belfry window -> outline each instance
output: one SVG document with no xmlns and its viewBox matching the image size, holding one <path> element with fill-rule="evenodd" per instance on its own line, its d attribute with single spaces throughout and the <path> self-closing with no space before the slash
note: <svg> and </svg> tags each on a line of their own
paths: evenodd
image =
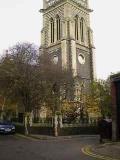
<svg viewBox="0 0 120 160">
<path fill-rule="evenodd" d="M 57 27 L 56 25 L 57 33 L 57 40 L 60 40 L 61 36 L 61 25 L 60 18 L 57 14 L 56 21 L 56 23 Z"/>
<path fill-rule="evenodd" d="M 84 42 L 84 20 L 85 19 L 81 18 L 80 23 L 80 32 L 81 42 Z"/>
<path fill-rule="evenodd" d="M 75 38 L 77 41 L 79 37 L 78 34 L 78 16 L 75 16 Z"/>
<path fill-rule="evenodd" d="M 54 43 L 54 21 L 52 17 L 50 21 L 51 33 L 51 43 Z"/>
</svg>

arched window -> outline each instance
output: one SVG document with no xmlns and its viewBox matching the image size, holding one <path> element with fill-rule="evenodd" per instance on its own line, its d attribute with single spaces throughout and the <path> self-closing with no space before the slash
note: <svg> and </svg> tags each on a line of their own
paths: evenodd
<svg viewBox="0 0 120 160">
<path fill-rule="evenodd" d="M 78 32 L 78 16 L 76 14 L 75 19 L 75 38 L 77 41 L 79 37 Z"/>
<path fill-rule="evenodd" d="M 52 17 L 50 21 L 51 33 L 51 43 L 54 43 L 54 21 Z"/>
<path fill-rule="evenodd" d="M 83 16 L 80 21 L 80 30 L 81 42 L 84 42 L 84 21 Z"/>
<path fill-rule="evenodd" d="M 61 25 L 60 18 L 57 14 L 56 19 L 56 23 L 57 27 L 56 25 L 57 33 L 57 40 L 60 40 L 61 36 Z"/>
</svg>

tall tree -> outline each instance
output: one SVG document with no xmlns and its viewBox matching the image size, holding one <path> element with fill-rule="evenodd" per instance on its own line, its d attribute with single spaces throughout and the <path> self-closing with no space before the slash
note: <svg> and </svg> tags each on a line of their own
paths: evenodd
<svg viewBox="0 0 120 160">
<path fill-rule="evenodd" d="M 72 76 L 71 76 L 70 72 L 61 69 L 60 65 L 56 64 L 54 64 L 51 57 L 49 53 L 42 54 L 38 55 L 37 52 L 38 51 L 36 47 L 32 44 L 26 43 L 19 43 L 14 46 L 8 50 L 8 54 L 7 54 L 1 58 L 0 63 L 0 80 L 1 94 L 5 97 L 9 98 L 12 102 L 17 102 L 18 106 L 22 107 L 23 111 L 27 115 L 28 119 L 31 112 L 35 107 L 40 108 L 43 104 L 44 102 L 52 111 L 55 115 L 56 111 L 60 111 L 60 100 L 62 100 L 63 96 L 61 90 L 63 91 L 62 87 L 72 80 Z M 66 89 L 67 91 L 67 86 Z M 27 132 L 27 127 L 26 130 Z"/>
<path fill-rule="evenodd" d="M 30 113 L 34 107 L 40 105 L 41 99 L 40 90 L 41 92 L 41 87 L 39 79 L 39 69 L 37 65 L 37 61 L 38 57 L 37 52 L 37 48 L 32 44 L 27 43 L 23 43 L 21 44 L 19 43 L 9 49 L 8 54 L 3 57 L 0 62 L 0 85 L 2 92 L 3 96 L 8 97 L 12 101 L 16 101 L 16 103 L 20 104 L 18 105 L 23 107 L 24 114 L 25 113 Z"/>
<path fill-rule="evenodd" d="M 110 89 L 110 85 L 108 80 L 97 80 L 91 83 L 91 91 L 90 93 L 86 95 L 86 103 L 88 111 L 88 112 L 92 112 L 91 113 L 93 112 L 97 114 L 96 115 L 100 113 L 102 116 L 106 116 L 111 114 L 111 102 Z"/>
<path fill-rule="evenodd" d="M 67 70 L 63 70 L 60 65 L 53 62 L 52 59 L 51 55 L 49 53 L 45 53 L 42 55 L 40 55 L 38 65 L 42 72 L 41 73 L 43 87 L 44 89 L 43 94 L 44 100 L 48 107 L 52 110 L 52 111 L 54 115 L 56 111 L 61 111 L 60 106 L 62 104 L 60 104 L 63 100 L 64 99 L 68 98 L 70 94 L 68 92 L 68 88 L 70 88 L 70 84 L 72 84 L 73 78 L 71 72 Z"/>
</svg>

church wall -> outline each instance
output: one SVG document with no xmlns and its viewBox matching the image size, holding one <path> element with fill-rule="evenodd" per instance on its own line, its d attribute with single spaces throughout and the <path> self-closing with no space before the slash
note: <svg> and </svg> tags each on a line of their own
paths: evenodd
<svg viewBox="0 0 120 160">
<path fill-rule="evenodd" d="M 77 59 L 79 58 L 76 59 L 77 63 L 77 72 L 79 76 L 80 74 L 80 77 L 83 77 L 87 79 L 91 79 L 90 74 L 91 70 L 90 61 L 90 54 L 87 52 L 83 50 L 79 49 L 77 49 L 77 53 L 76 53 L 78 58 L 79 54 L 82 54 L 85 58 L 85 63 L 84 64 L 80 64 L 79 60 Z"/>
<path fill-rule="evenodd" d="M 49 51 L 49 53 L 51 57 L 51 59 L 54 59 L 54 56 L 57 56 L 58 57 L 58 61 L 57 65 L 61 67 L 62 65 L 62 61 L 61 52 L 61 48 L 57 48 L 57 49 L 52 50 L 54 51 Z"/>
<path fill-rule="evenodd" d="M 92 37 L 92 31 L 90 28 L 90 21 L 89 10 L 86 8 L 82 7 L 78 4 L 75 2 L 69 0 L 66 0 L 62 1 L 58 2 L 60 3 L 54 2 L 56 3 L 52 6 L 48 7 L 43 13 L 43 18 L 44 20 L 42 34 L 43 39 L 46 50 L 50 54 L 52 58 L 56 55 L 58 58 L 58 65 L 59 65 L 63 68 L 67 68 L 73 71 L 73 76 L 75 77 L 79 76 L 77 77 L 84 79 L 86 86 L 85 88 L 89 88 L 90 81 L 92 80 L 93 74 L 93 63 L 92 50 L 93 46 Z M 56 28 L 56 16 L 59 15 L 61 24 L 61 39 L 57 41 Z M 54 22 L 55 40 L 52 44 L 51 42 L 51 33 L 50 19 L 53 18 Z M 80 31 L 80 23 L 82 17 L 84 21 L 83 25 L 84 31 L 84 38 L 83 42 L 81 39 Z M 76 39 L 75 34 L 75 20 L 76 14 L 78 17 L 78 39 Z M 80 53 L 85 57 L 85 62 L 84 64 L 80 64 L 79 60 L 78 62 L 78 57 Z"/>
<path fill-rule="evenodd" d="M 89 15 L 85 10 L 81 9 L 79 9 L 81 8 L 76 6 L 78 5 L 74 5 L 71 3 L 63 3 L 63 4 L 57 7 L 55 7 L 47 12 L 45 14 L 44 12 L 43 19 L 43 28 L 42 33 L 44 29 L 44 44 L 46 44 L 46 46 L 51 45 L 50 42 L 50 18 L 51 18 L 55 19 L 57 14 L 58 15 L 59 15 L 61 20 L 63 21 L 70 20 L 74 22 L 74 19 L 77 14 L 79 18 L 83 17 L 85 21 L 85 25 L 84 28 L 86 33 L 85 34 L 85 43 L 82 44 L 88 46 L 88 41 L 87 36 L 88 38 L 87 32 L 89 25 L 90 27 L 89 20 Z M 74 28 L 73 31 L 72 33 L 74 33 Z M 63 34 L 62 37 L 64 36 Z M 62 24 L 63 26 L 63 23 Z M 56 40 L 55 41 L 56 43 Z"/>
<path fill-rule="evenodd" d="M 49 12 L 44 14 L 43 17 L 44 21 L 43 25 L 45 38 L 45 43 L 46 47 L 50 46 L 54 45 L 50 43 L 50 20 L 52 17 L 54 21 L 55 20 L 57 15 L 59 15 L 60 19 L 63 19 L 64 15 L 64 5 L 59 7 L 58 7 Z M 56 43 L 56 39 L 55 37 L 55 42 L 53 43 Z M 55 36 L 56 38 L 56 33 Z M 58 41 L 57 43 L 59 43 Z"/>
<path fill-rule="evenodd" d="M 75 17 L 77 14 L 79 18 L 79 23 L 80 23 L 80 19 L 83 18 L 84 18 L 84 26 L 85 36 L 85 40 L 83 44 L 80 40 L 80 39 L 76 42 L 86 46 L 90 45 L 88 43 L 88 30 L 90 26 L 90 21 L 89 23 L 90 19 L 89 21 L 89 16 L 88 12 L 87 12 L 79 7 L 76 6 L 78 5 L 74 5 L 71 3 L 66 3 L 65 6 L 64 18 L 65 16 L 66 18 L 74 23 Z M 71 32 L 75 35 L 74 33 L 75 31 L 73 26 L 73 31 Z M 80 25 L 79 26 L 79 37 L 80 35 Z M 75 40 L 75 37 L 74 38 Z"/>
</svg>

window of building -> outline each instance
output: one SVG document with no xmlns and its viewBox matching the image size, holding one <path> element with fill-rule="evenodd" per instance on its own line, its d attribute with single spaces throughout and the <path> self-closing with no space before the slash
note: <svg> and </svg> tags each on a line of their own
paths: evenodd
<svg viewBox="0 0 120 160">
<path fill-rule="evenodd" d="M 51 33 L 51 43 L 54 43 L 54 21 L 52 17 L 50 21 Z"/>
<path fill-rule="evenodd" d="M 84 21 L 83 16 L 80 21 L 80 30 L 81 42 L 84 42 Z"/>
<path fill-rule="evenodd" d="M 56 25 L 57 33 L 57 40 L 60 40 L 61 38 L 61 25 L 60 18 L 57 14 L 56 21 L 56 23 L 57 27 Z"/>
<path fill-rule="evenodd" d="M 78 16 L 75 16 L 75 38 L 77 41 L 79 37 L 78 34 Z"/>
</svg>

